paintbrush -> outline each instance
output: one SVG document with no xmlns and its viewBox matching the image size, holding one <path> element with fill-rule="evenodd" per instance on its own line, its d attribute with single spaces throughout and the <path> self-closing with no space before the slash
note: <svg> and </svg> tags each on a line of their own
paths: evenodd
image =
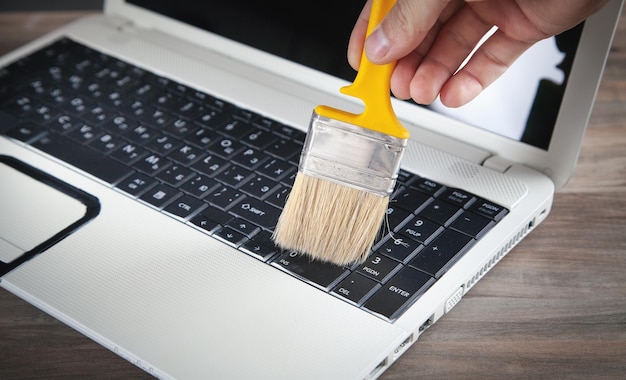
<svg viewBox="0 0 626 380">
<path fill-rule="evenodd" d="M 371 63 L 363 52 L 359 69 L 353 83 L 340 89 L 341 93 L 358 98 L 363 102 L 363 112 L 356 114 L 323 105 L 318 106 L 314 109 L 300 159 L 298 172 L 292 188 L 273 234 L 273 241 L 281 248 L 306 254 L 315 259 L 341 265 L 347 265 L 365 260 L 369 253 L 385 218 L 390 196 L 394 188 L 400 164 L 409 133 L 398 120 L 392 108 L 390 94 L 390 78 L 396 63 L 378 65 Z M 393 5 L 396 0 L 374 0 L 367 29 L 368 36 Z"/>
</svg>

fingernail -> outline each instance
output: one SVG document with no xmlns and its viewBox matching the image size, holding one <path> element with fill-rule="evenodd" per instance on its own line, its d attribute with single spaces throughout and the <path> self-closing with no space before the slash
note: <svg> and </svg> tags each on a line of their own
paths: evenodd
<svg viewBox="0 0 626 380">
<path fill-rule="evenodd" d="M 383 59 L 389 51 L 390 47 L 390 42 L 380 26 L 377 26 L 368 37 L 365 42 L 364 47 L 366 53 L 368 58 L 372 61 L 378 61 Z"/>
</svg>

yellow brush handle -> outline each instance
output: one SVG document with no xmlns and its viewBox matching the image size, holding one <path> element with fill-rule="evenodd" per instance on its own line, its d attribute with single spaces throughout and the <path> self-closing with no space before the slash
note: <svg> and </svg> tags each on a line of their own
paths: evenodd
<svg viewBox="0 0 626 380">
<path fill-rule="evenodd" d="M 409 132 L 402 125 L 397 118 L 391 104 L 390 93 L 390 81 L 396 62 L 383 65 L 378 65 L 369 61 L 363 51 L 359 70 L 355 79 L 352 84 L 341 88 L 340 91 L 344 94 L 361 99 L 364 104 L 364 111 L 358 115 L 326 106 L 317 106 L 315 112 L 321 115 L 399 138 L 408 140 Z M 373 0 L 371 12 L 367 30 L 367 37 L 373 31 L 395 3 L 396 0 Z"/>
</svg>

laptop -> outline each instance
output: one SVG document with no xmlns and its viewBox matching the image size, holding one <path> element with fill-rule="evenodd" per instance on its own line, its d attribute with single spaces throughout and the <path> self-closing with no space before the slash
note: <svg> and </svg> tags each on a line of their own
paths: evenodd
<svg viewBox="0 0 626 380">
<path fill-rule="evenodd" d="M 623 1 L 612 0 L 603 9 L 575 29 L 536 45 L 475 101 L 457 110 L 436 103 L 427 107 L 393 98 L 394 110 L 411 135 L 387 214 L 388 231 L 382 231 L 366 263 L 343 267 L 316 262 L 276 248 L 269 238 L 296 173 L 300 151 L 313 108 L 320 103 L 358 112 L 359 104 L 337 91 L 355 76 L 344 59 L 348 36 L 363 2 L 357 1 L 317 3 L 315 10 L 288 2 L 188 1 L 107 0 L 102 14 L 79 20 L 0 57 L 0 285 L 158 378 L 170 379 L 242 378 L 371 379 L 380 377 L 429 327 L 452 310 L 482 277 L 548 216 L 554 196 L 573 171 Z"/>
</svg>

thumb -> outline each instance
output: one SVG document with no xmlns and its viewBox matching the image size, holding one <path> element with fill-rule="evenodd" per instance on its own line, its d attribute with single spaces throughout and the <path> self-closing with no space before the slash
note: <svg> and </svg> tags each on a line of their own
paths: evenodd
<svg viewBox="0 0 626 380">
<path fill-rule="evenodd" d="M 383 64 L 398 60 L 417 48 L 424 40 L 448 4 L 450 0 L 398 0 L 389 12 L 365 41 L 364 48 L 368 58 L 372 63 Z"/>
</svg>

